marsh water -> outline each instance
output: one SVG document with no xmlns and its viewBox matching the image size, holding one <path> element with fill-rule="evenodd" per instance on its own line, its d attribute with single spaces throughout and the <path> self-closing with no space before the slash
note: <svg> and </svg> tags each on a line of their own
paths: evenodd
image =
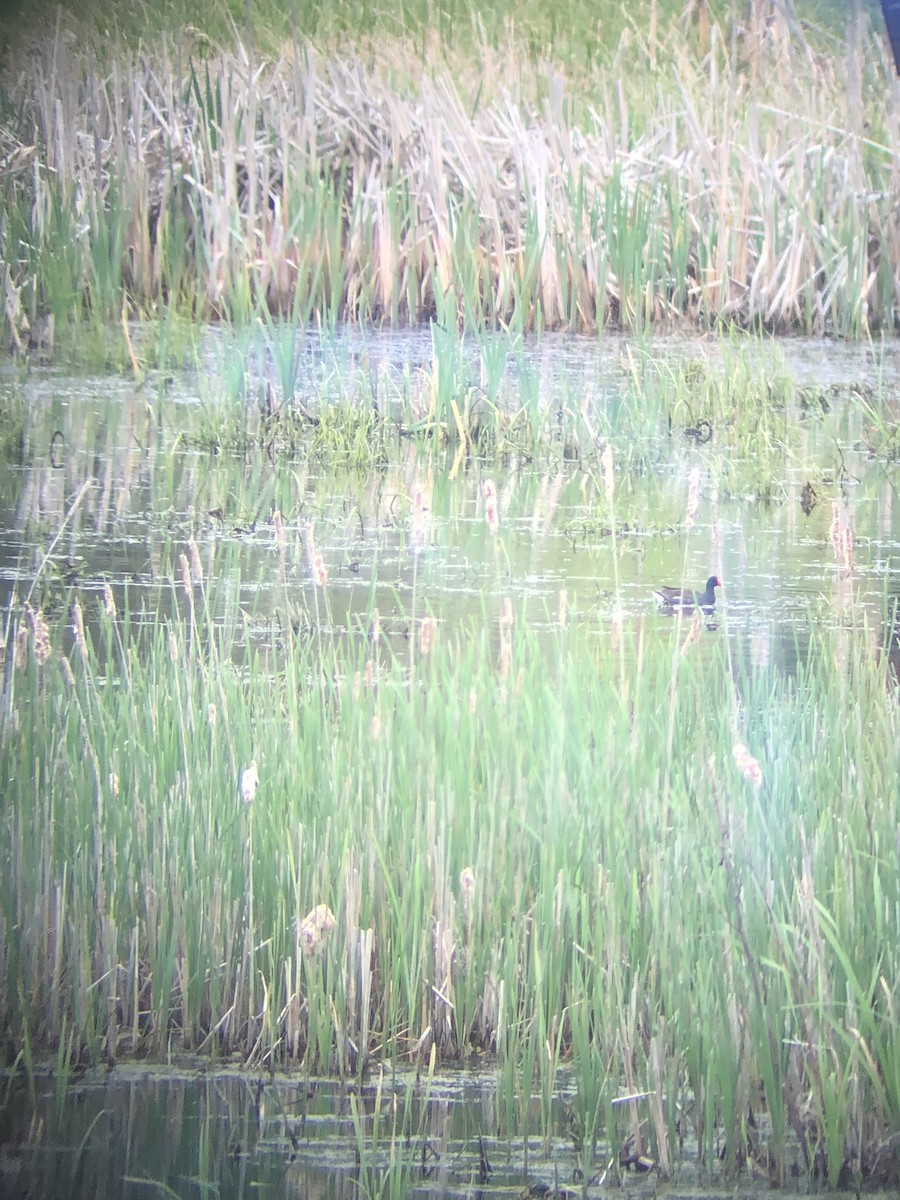
<svg viewBox="0 0 900 1200">
<path fill-rule="evenodd" d="M 377 467 L 360 470 L 262 451 L 241 455 L 209 451 L 210 430 L 241 405 L 256 412 L 265 386 L 278 393 L 279 361 L 270 342 L 233 344 L 218 330 L 204 335 L 185 368 L 150 375 L 138 389 L 128 376 L 79 374 L 57 364 L 5 370 L 0 385 L 26 404 L 25 428 L 0 468 L 0 601 L 29 593 L 48 609 L 76 588 L 88 610 L 107 582 L 121 605 L 155 623 L 165 603 L 178 604 L 178 556 L 193 537 L 207 577 L 219 581 L 219 617 L 241 615 L 239 640 L 314 626 L 351 630 L 374 603 L 387 633 L 407 634 L 411 616 L 429 613 L 447 625 L 493 615 L 510 595 L 536 627 L 558 619 L 560 595 L 588 638 L 604 636 L 614 612 L 635 624 L 656 618 L 652 590 L 663 583 L 699 587 L 714 572 L 724 580 L 715 619 L 751 647 L 754 659 L 792 665 L 805 629 L 824 622 L 866 621 L 874 643 L 892 645 L 892 612 L 900 591 L 900 525 L 893 406 L 900 389 L 900 350 L 892 343 L 857 345 L 810 341 L 754 342 L 738 351 L 741 370 L 760 379 L 791 378 L 800 399 L 780 408 L 762 446 L 750 437 L 741 456 L 722 437 L 692 438 L 690 395 L 677 425 L 653 415 L 654 391 L 675 363 L 696 359 L 728 374 L 729 346 L 701 341 L 551 338 L 510 348 L 457 343 L 444 352 L 427 331 L 392 333 L 348 329 L 307 335 L 291 349 L 294 392 L 315 409 L 339 393 L 386 410 L 425 390 L 439 369 L 501 396 L 508 407 L 535 397 L 540 408 L 579 409 L 615 449 L 616 487 L 613 519 L 598 470 L 560 455 L 539 463 L 508 454 L 502 465 L 438 462 L 398 435 Z M 327 606 L 316 596 L 303 546 L 310 523 L 328 573 Z M 687 479 L 694 466 L 700 470 L 701 500 L 692 529 L 685 530 Z M 497 487 L 500 530 L 493 537 L 485 522 L 483 484 L 489 475 Z M 646 401 L 625 403 L 623 381 L 639 371 L 646 380 Z M 842 560 L 834 535 L 836 522 L 852 534 L 853 563 Z M 283 516 L 285 542 L 279 554 L 272 517 L 276 508 Z M 416 495 L 424 517 L 418 532 L 411 529 L 410 510 Z"/>
<path fill-rule="evenodd" d="M 722 1181 L 719 1163 L 700 1168 L 688 1136 L 675 1180 L 662 1181 L 647 1160 L 643 1170 L 629 1162 L 627 1136 L 613 1151 L 600 1140 L 591 1156 L 573 1134 L 573 1088 L 561 1070 L 546 1119 L 538 1096 L 526 1104 L 504 1097 L 504 1089 L 495 1073 L 448 1073 L 428 1078 L 404 1071 L 345 1086 L 335 1081 L 252 1075 L 222 1068 L 184 1070 L 136 1066 L 96 1072 L 59 1095 L 51 1079 L 38 1084 L 36 1112 L 28 1127 L 16 1127 L 7 1108 L 0 1115 L 0 1198 L 73 1199 L 215 1196 L 227 1200 L 261 1197 L 350 1200 L 360 1197 L 476 1197 L 480 1200 L 552 1200 L 614 1192 L 634 1197 L 668 1196 L 671 1200 L 747 1200 L 772 1193 L 758 1171 L 749 1166 L 744 1183 Z M 809 1193 L 808 1181 L 798 1170 L 784 1189 L 790 1194 Z"/>
</svg>

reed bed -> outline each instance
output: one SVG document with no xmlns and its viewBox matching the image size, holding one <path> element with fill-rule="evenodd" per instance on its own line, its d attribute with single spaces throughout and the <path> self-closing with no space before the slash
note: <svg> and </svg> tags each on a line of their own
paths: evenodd
<svg viewBox="0 0 900 1200">
<path fill-rule="evenodd" d="M 64 27 L 6 70 L 0 255 L 5 335 L 17 350 L 51 349 L 54 333 L 83 313 L 100 322 L 166 306 L 191 315 L 246 321 L 267 312 L 289 314 L 295 322 L 434 320 L 444 327 L 588 330 L 725 323 L 758 329 L 853 334 L 894 326 L 900 263 L 894 216 L 897 207 L 898 95 L 883 34 L 861 6 L 839 31 L 812 30 L 791 16 L 791 6 L 758 2 L 721 11 L 698 2 L 660 35 L 655 4 L 648 7 L 646 27 L 629 26 L 592 74 L 568 78 L 561 64 L 530 58 L 517 42 L 483 41 L 465 70 L 443 71 L 403 42 L 384 43 L 380 55 L 322 54 L 298 37 L 264 58 L 251 42 L 218 53 L 199 35 L 150 50 L 83 50 Z"/>
<path fill-rule="evenodd" d="M 560 1065 L 571 1065 L 578 1090 L 571 1109 L 574 1145 L 587 1175 L 600 1138 L 671 1175 L 687 1141 L 710 1168 L 753 1169 L 780 1183 L 794 1167 L 830 1184 L 897 1180 L 893 1140 L 900 1111 L 900 1028 L 897 1016 L 900 879 L 896 867 L 898 740 L 896 690 L 864 627 L 815 632 L 793 680 L 735 658 L 724 635 L 689 633 L 688 622 L 622 627 L 597 642 L 561 601 L 557 631 L 538 639 L 510 601 L 456 635 L 413 610 L 408 637 L 390 643 L 374 610 L 351 640 L 329 634 L 328 572 L 307 527 L 309 630 L 232 660 L 243 616 L 213 626 L 208 617 L 216 585 L 191 541 L 171 566 L 181 616 L 146 624 L 106 590 L 88 621 L 78 602 L 60 625 L 28 606 L 10 613 L 0 753 L 4 792 L 0 846 L 0 1004 L 3 1056 L 30 1077 L 48 1053 L 61 1080 L 86 1061 L 195 1053 L 354 1079 L 373 1064 L 497 1060 L 513 1109 L 538 1094 L 548 1123 Z"/>
</svg>

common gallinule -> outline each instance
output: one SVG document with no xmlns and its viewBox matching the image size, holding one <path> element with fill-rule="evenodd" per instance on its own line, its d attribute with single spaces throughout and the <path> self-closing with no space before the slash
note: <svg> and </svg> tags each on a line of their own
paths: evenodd
<svg viewBox="0 0 900 1200">
<path fill-rule="evenodd" d="M 705 590 L 701 591 L 671 587 L 662 587 L 654 591 L 654 596 L 662 607 L 672 610 L 688 610 L 696 608 L 707 610 L 714 608 L 716 603 L 715 588 L 722 586 L 721 580 L 715 575 L 711 575 L 706 582 Z"/>
</svg>

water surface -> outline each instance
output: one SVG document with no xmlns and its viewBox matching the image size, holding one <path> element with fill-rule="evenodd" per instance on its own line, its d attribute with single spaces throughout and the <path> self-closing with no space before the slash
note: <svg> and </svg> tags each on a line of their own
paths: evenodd
<svg viewBox="0 0 900 1200">
<path fill-rule="evenodd" d="M 504 1101 L 502 1085 L 494 1073 L 444 1073 L 430 1079 L 403 1071 L 345 1086 L 336 1081 L 250 1075 L 222 1068 L 190 1071 L 132 1065 L 90 1074 L 58 1096 L 50 1080 L 38 1085 L 36 1113 L 28 1125 L 17 1121 L 18 1108 L 8 1105 L 0 1112 L 0 1196 L 56 1200 L 93 1200 L 96 1196 L 140 1200 L 148 1196 L 215 1196 L 222 1200 L 264 1196 L 356 1200 L 360 1196 L 415 1197 L 419 1200 L 467 1196 L 487 1200 L 617 1194 L 639 1197 L 757 1200 L 773 1193 L 751 1166 L 743 1179 L 724 1181 L 720 1162 L 700 1166 L 688 1140 L 674 1179 L 663 1181 L 648 1159 L 642 1170 L 626 1163 L 633 1155 L 624 1105 L 620 1145 L 598 1143 L 592 1155 L 577 1138 L 578 1095 L 568 1072 L 561 1069 L 545 1120 L 539 1096 L 526 1103 Z M 809 1194 L 809 1178 L 796 1166 L 784 1192 Z"/>
<path fill-rule="evenodd" d="M 352 632 L 374 603 L 388 632 L 403 636 L 427 612 L 447 627 L 497 614 L 510 596 L 537 627 L 558 620 L 561 603 L 589 636 L 602 635 L 615 613 L 636 624 L 655 620 L 654 588 L 664 583 L 700 587 L 711 572 L 724 579 L 716 621 L 751 645 L 757 659 L 794 663 L 798 628 L 864 621 L 876 648 L 892 642 L 891 615 L 900 595 L 900 510 L 896 502 L 898 470 L 885 430 L 891 429 L 890 397 L 900 391 L 900 350 L 892 343 L 850 346 L 820 340 L 746 344 L 739 353 L 761 377 L 789 375 L 814 396 L 779 414 L 779 427 L 758 451 L 736 459 L 725 438 L 701 445 L 652 419 L 637 431 L 633 406 L 623 409 L 623 363 L 647 369 L 649 411 L 654 379 L 667 364 L 695 357 L 715 364 L 731 353 L 725 344 L 667 339 L 638 344 L 622 338 L 549 337 L 528 345 L 453 343 L 454 371 L 512 404 L 533 391 L 544 406 L 581 405 L 615 449 L 616 489 L 611 511 L 597 468 L 559 458 L 541 463 L 514 460 L 488 469 L 472 461 L 450 478 L 450 460 L 436 460 L 398 438 L 391 464 L 365 474 L 255 454 L 245 460 L 188 448 L 191 433 L 241 379 L 242 402 L 252 406 L 280 369 L 269 339 L 234 341 L 214 329 L 201 341 L 195 367 L 152 378 L 138 390 L 127 379 L 76 375 L 59 366 L 32 367 L 23 381 L 6 374 L 4 387 L 20 391 L 28 412 L 19 455 L 0 469 L 0 599 L 27 594 L 49 609 L 74 587 L 89 611 L 108 582 L 119 602 L 153 621 L 179 601 L 179 556 L 193 537 L 208 580 L 218 580 L 219 616 L 249 613 L 248 636 L 266 639 L 276 630 L 331 627 Z M 413 393 L 436 362 L 436 334 L 348 330 L 307 334 L 296 347 L 297 394 L 322 405 L 339 385 L 388 407 Z M 318 595 L 311 578 L 304 540 L 310 523 L 329 575 L 326 590 Z M 500 529 L 492 535 L 485 522 L 484 483 L 489 475 L 498 488 Z M 700 471 L 700 505 L 690 531 L 684 521 L 690 471 Z M 835 523 L 851 537 L 852 562 L 835 539 Z M 272 517 L 281 512 L 285 539 L 279 545 Z M 416 496 L 425 520 L 412 527 Z M 91 481 L 73 514 L 70 510 L 86 481 Z"/>
</svg>

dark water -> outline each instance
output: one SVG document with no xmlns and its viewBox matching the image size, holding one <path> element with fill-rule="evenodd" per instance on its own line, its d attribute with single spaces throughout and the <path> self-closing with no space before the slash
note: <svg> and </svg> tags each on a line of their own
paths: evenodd
<svg viewBox="0 0 900 1200">
<path fill-rule="evenodd" d="M 348 1089 L 332 1081 L 278 1081 L 223 1072 L 191 1075 L 119 1068 L 110 1077 L 79 1083 L 59 1104 L 51 1089 L 39 1094 L 36 1116 L 29 1130 L 15 1129 L 14 1113 L 3 1113 L 5 1195 L 73 1200 L 101 1196 L 136 1198 L 151 1195 L 215 1195 L 225 1200 L 253 1196 L 350 1198 L 362 1195 L 432 1195 L 519 1192 L 531 1182 L 558 1186 L 571 1180 L 576 1158 L 570 1141 L 532 1139 L 527 1169 L 523 1139 L 496 1138 L 499 1119 L 496 1085 L 492 1078 L 443 1077 L 421 1082 L 402 1076 Z M 556 1124 L 565 1129 L 565 1101 L 556 1102 Z"/>
<path fill-rule="evenodd" d="M 688 1149 L 673 1181 L 662 1181 L 654 1168 L 644 1172 L 619 1163 L 627 1155 L 599 1144 L 593 1157 L 577 1148 L 571 1132 L 573 1092 L 563 1071 L 550 1106 L 549 1122 L 542 1122 L 540 1101 L 505 1103 L 494 1075 L 443 1075 L 430 1079 L 401 1074 L 347 1088 L 334 1081 L 272 1079 L 219 1070 L 192 1073 L 120 1066 L 111 1073 L 84 1079 L 58 1097 L 51 1079 L 38 1088 L 36 1111 L 29 1124 L 20 1115 L 29 1106 L 9 1097 L 0 1114 L 0 1195 L 5 1200 L 80 1200 L 210 1196 L 223 1200 L 263 1197 L 355 1200 L 359 1197 L 478 1197 L 485 1200 L 622 1192 L 635 1196 L 759 1198 L 772 1192 L 750 1173 L 737 1182 L 718 1179 L 719 1165 L 701 1170 Z M 808 1181 L 793 1177 L 787 1192 L 809 1191 Z"/>
</svg>

